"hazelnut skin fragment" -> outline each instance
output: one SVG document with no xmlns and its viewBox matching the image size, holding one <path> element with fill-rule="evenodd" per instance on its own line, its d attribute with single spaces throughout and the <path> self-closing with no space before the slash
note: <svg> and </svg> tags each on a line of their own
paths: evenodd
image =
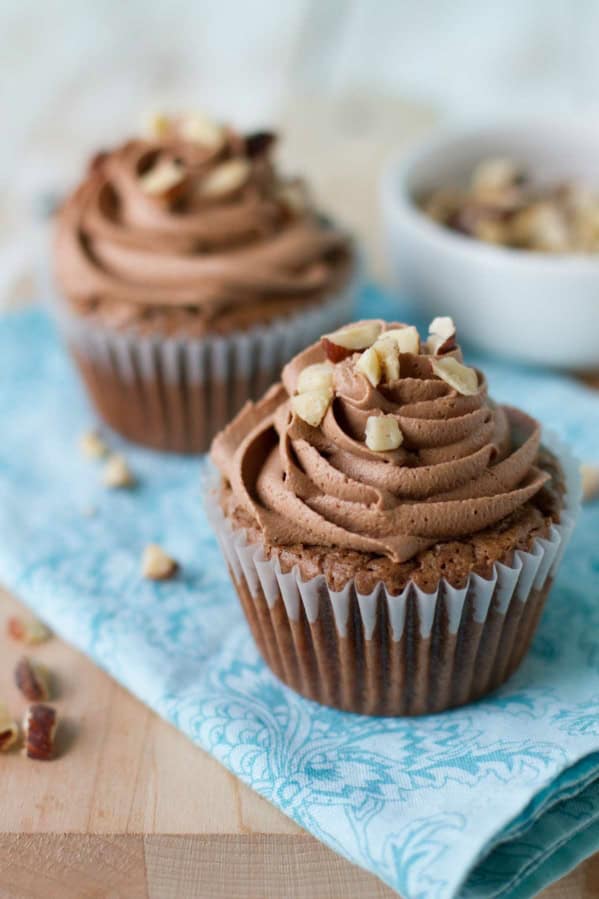
<svg viewBox="0 0 599 899">
<path fill-rule="evenodd" d="M 51 760 L 54 756 L 54 740 L 58 721 L 56 710 L 48 705 L 38 703 L 29 706 L 25 715 L 23 724 L 24 746 L 24 753 L 28 758 L 41 761 Z"/>
<path fill-rule="evenodd" d="M 15 683 L 17 687 L 26 699 L 31 702 L 45 702 L 50 698 L 49 673 L 45 667 L 23 656 L 18 662 L 14 672 Z"/>
</svg>

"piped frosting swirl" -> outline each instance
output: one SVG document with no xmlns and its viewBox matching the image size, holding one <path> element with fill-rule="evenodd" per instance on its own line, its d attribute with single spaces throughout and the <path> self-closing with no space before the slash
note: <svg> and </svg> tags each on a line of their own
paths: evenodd
<svg viewBox="0 0 599 899">
<path fill-rule="evenodd" d="M 540 441 L 540 425 L 520 411 L 491 402 L 483 373 L 476 371 L 475 386 L 463 392 L 448 382 L 439 359 L 453 359 L 447 369 L 461 371 L 462 354 L 455 342 L 447 344 L 441 356 L 431 340 L 412 352 L 399 352 L 399 377 L 373 385 L 358 363 L 363 353 L 351 352 L 332 366 L 330 401 L 318 426 L 311 425 L 292 410 L 302 370 L 327 360 L 323 343 L 315 344 L 296 357 L 283 370 L 282 383 L 274 386 L 258 404 L 248 404 L 231 424 L 215 439 L 211 454 L 239 505 L 259 527 L 266 543 L 282 546 L 300 544 L 362 551 L 403 562 L 438 542 L 468 536 L 502 521 L 533 497 L 549 477 L 536 464 Z M 402 438 L 396 449 L 379 451 L 369 448 L 366 438 L 368 420 L 383 416 L 395 418 Z M 405 326 L 379 322 L 380 337 Z"/>
<path fill-rule="evenodd" d="M 116 326 L 134 325 L 151 330 L 154 324 L 170 332 L 184 326 L 187 331 L 228 330 L 289 313 L 307 302 L 316 301 L 340 285 L 347 274 L 351 252 L 347 236 L 320 217 L 311 206 L 302 182 L 281 179 L 270 157 L 275 137 L 269 133 L 242 136 L 229 129 L 211 124 L 209 131 L 190 127 L 191 119 L 165 121 L 159 136 L 134 140 L 94 158 L 85 179 L 59 212 L 56 237 L 56 271 L 61 288 L 78 312 L 94 314 Z"/>
</svg>

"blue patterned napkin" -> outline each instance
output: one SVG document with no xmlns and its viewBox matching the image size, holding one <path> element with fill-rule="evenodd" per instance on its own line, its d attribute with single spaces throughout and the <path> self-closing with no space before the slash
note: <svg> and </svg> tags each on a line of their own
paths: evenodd
<svg viewBox="0 0 599 899">
<path fill-rule="evenodd" d="M 41 312 L 0 317 L 0 580 L 28 603 L 61 634 L 270 801 L 337 852 L 379 876 L 406 898 L 529 897 L 599 847 L 599 503 L 585 509 L 563 564 L 534 645 L 520 671 L 493 698 L 441 715 L 409 720 L 372 719 L 329 710 L 298 697 L 274 679 L 257 654 L 201 508 L 199 462 L 127 448 L 140 483 L 132 492 L 105 491 L 96 465 L 80 458 L 76 439 L 94 420 L 53 330 Z M 599 461 L 599 397 L 565 378 L 485 362 L 494 397 L 518 402 L 568 439 L 580 457 Z M 142 548 L 152 540 L 160 543 L 182 562 L 182 573 L 174 583 L 145 583 L 138 574 Z M 393 314 L 372 290 L 363 297 L 361 314 Z"/>
</svg>

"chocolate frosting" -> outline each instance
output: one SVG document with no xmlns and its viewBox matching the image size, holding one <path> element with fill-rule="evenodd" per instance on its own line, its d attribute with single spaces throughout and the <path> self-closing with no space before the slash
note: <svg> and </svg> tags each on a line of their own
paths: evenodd
<svg viewBox="0 0 599 899">
<path fill-rule="evenodd" d="M 255 140 L 263 135 L 244 137 L 225 129 L 223 144 L 215 150 L 182 138 L 174 126 L 163 139 L 133 140 L 93 160 L 86 178 L 59 212 L 56 237 L 56 273 L 61 288 L 78 312 L 94 314 L 114 326 L 135 326 L 148 330 L 157 325 L 170 331 L 185 327 L 194 333 L 245 326 L 296 310 L 296 306 L 318 300 L 338 286 L 348 274 L 350 251 L 348 237 L 318 216 L 308 203 L 297 182 L 284 182 L 277 174 L 269 154 L 274 140 Z M 142 185 L 145 173 L 174 161 L 185 176 L 168 197 L 149 195 Z M 201 187 L 219 166 L 240 159 L 248 174 L 239 185 L 216 195 L 205 195 Z"/>
<path fill-rule="evenodd" d="M 478 393 L 464 397 L 433 373 L 430 355 L 423 344 L 419 354 L 400 353 L 400 378 L 375 388 L 356 368 L 356 353 L 334 366 L 334 397 L 319 427 L 311 427 L 291 412 L 290 402 L 302 368 L 325 359 L 321 344 L 315 344 L 293 359 L 283 370 L 282 383 L 273 386 L 258 404 L 248 404 L 213 443 L 212 458 L 230 486 L 237 503 L 258 525 L 266 543 L 277 545 L 311 545 L 361 551 L 403 562 L 438 542 L 463 537 L 499 523 L 537 494 L 549 476 L 535 465 L 540 443 L 539 423 L 518 410 L 494 404 L 488 397 L 486 379 L 478 372 Z M 404 440 L 399 449 L 376 453 L 367 447 L 364 438 L 367 417 L 382 413 L 396 417 Z M 462 361 L 461 351 L 457 348 L 448 354 Z M 384 329 L 403 327 L 381 323 Z"/>
</svg>

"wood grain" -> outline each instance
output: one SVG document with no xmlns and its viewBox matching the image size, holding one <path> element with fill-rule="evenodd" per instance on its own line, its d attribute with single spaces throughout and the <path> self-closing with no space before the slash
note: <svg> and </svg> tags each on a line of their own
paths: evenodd
<svg viewBox="0 0 599 899">
<path fill-rule="evenodd" d="M 0 899 L 152 899 L 380 899 L 391 899 L 395 894 L 373 876 L 352 866 L 307 834 L 130 695 L 84 656 L 56 638 L 43 645 L 25 651 L 55 671 L 58 689 L 56 701 L 62 720 L 69 723 L 59 744 L 60 756 L 50 764 L 28 761 L 17 751 L 0 756 Z M 22 609 L 16 601 L 0 589 L 0 696 L 19 719 L 26 704 L 12 683 L 12 669 L 25 648 L 4 637 L 4 619 Z M 545 899 L 594 899 L 599 896 L 599 859 L 598 855 L 545 892 Z"/>
<path fill-rule="evenodd" d="M 90 899 L 125 897 L 129 899 L 148 899 L 148 890 L 145 862 L 144 837 L 140 835 L 125 835 L 103 836 L 91 834 L 67 834 L 55 833 L 25 834 L 0 834 L 0 898 L 5 899 Z"/>
</svg>

